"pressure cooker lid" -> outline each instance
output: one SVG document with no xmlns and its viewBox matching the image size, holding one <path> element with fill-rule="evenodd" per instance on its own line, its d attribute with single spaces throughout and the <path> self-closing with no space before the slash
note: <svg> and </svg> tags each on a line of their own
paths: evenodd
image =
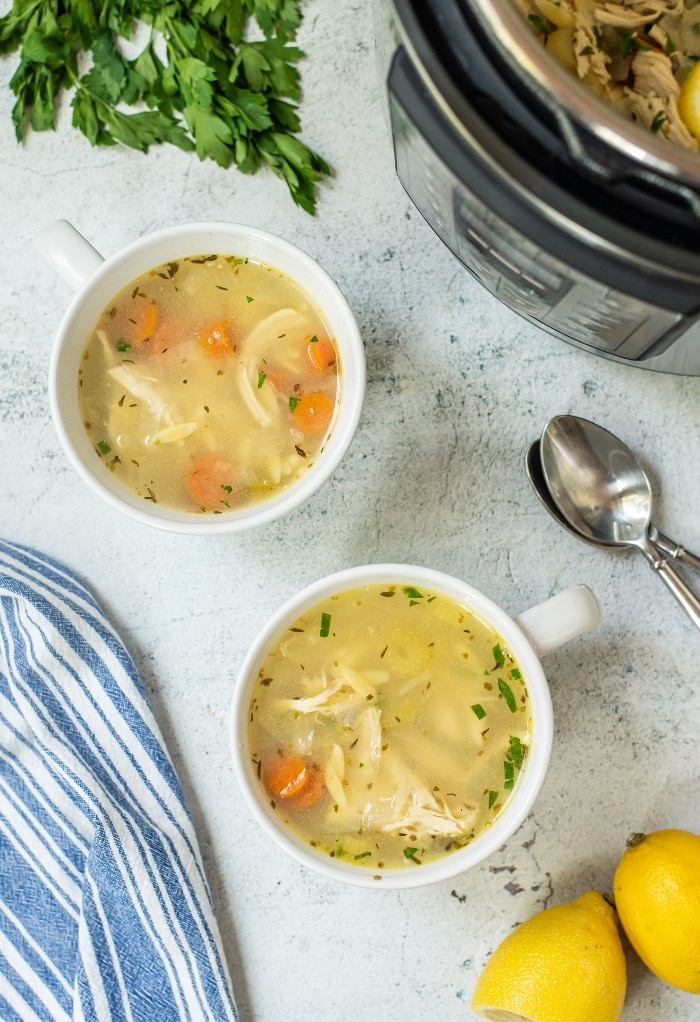
<svg viewBox="0 0 700 1022">
<path fill-rule="evenodd" d="M 700 155 L 661 138 L 622 117 L 547 53 L 512 0 L 396 0 L 394 4 L 416 66 L 451 121 L 459 126 L 461 98 L 481 113 L 484 120 L 525 162 L 590 207 L 655 238 L 695 254 L 700 250 Z"/>
</svg>

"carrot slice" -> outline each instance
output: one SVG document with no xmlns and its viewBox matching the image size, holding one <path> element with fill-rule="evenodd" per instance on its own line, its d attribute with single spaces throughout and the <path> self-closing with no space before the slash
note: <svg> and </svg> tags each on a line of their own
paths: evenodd
<svg viewBox="0 0 700 1022">
<path fill-rule="evenodd" d="M 220 321 L 211 325 L 200 332 L 200 344 L 204 350 L 213 357 L 217 358 L 221 358 L 233 353 L 235 349 L 231 336 L 230 322 L 226 321 Z"/>
<path fill-rule="evenodd" d="M 144 299 L 139 299 L 137 303 L 133 303 L 136 307 L 130 307 L 128 313 L 128 322 L 126 328 L 128 339 L 133 344 L 140 345 L 149 340 L 156 329 L 159 319 L 157 307 L 149 302 L 144 304 Z"/>
<path fill-rule="evenodd" d="M 273 794 L 300 808 L 306 808 L 316 803 L 324 790 L 324 782 L 321 773 L 302 758 L 295 755 L 279 756 L 268 764 L 264 772 L 265 783 Z"/>
<path fill-rule="evenodd" d="M 298 426 L 303 432 L 321 436 L 326 432 L 330 424 L 335 406 L 333 401 L 326 395 L 322 393 L 309 393 L 301 396 L 296 403 L 292 414 Z"/>
<path fill-rule="evenodd" d="M 187 472 L 186 481 L 187 490 L 199 506 L 221 510 L 234 503 L 237 495 L 237 478 L 235 466 L 227 455 L 216 452 L 207 452 L 194 459 Z"/>
<path fill-rule="evenodd" d="M 320 798 L 325 788 L 324 780 L 320 771 L 312 766 L 308 773 L 309 779 L 305 788 L 295 796 L 292 800 L 295 806 L 302 808 L 307 808 L 315 804 Z"/>
<path fill-rule="evenodd" d="M 288 798 L 296 796 L 303 792 L 309 783 L 310 770 L 303 758 L 291 755 L 277 757 L 267 767 L 264 775 L 266 784 L 272 793 L 282 798 Z"/>
<path fill-rule="evenodd" d="M 333 344 L 330 339 L 323 337 L 310 342 L 307 346 L 307 353 L 316 374 L 321 375 L 325 375 L 336 371 L 337 359 L 337 354 Z"/>
<path fill-rule="evenodd" d="M 295 380 L 291 375 L 283 370 L 275 368 L 269 369 L 266 366 L 263 370 L 266 376 L 266 382 L 271 383 L 280 394 L 290 396 L 294 393 Z"/>
<path fill-rule="evenodd" d="M 155 305 L 149 304 L 146 309 L 141 326 L 142 335 L 140 340 L 144 341 L 151 337 L 156 328 L 158 321 L 158 311 Z"/>
<path fill-rule="evenodd" d="M 153 354 L 158 355 L 164 354 L 172 349 L 187 336 L 186 327 L 180 320 L 175 317 L 171 316 L 159 322 L 150 339 L 150 346 Z"/>
</svg>

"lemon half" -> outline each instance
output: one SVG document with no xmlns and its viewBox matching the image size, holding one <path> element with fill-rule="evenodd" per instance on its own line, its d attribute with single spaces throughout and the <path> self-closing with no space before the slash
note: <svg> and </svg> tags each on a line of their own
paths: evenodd
<svg viewBox="0 0 700 1022">
<path fill-rule="evenodd" d="M 592 891 L 572 902 L 547 909 L 523 923 L 498 946 L 484 968 L 473 993 L 472 1009 L 479 1015 L 494 1022 L 619 1022 L 626 990 L 626 962 L 613 909 L 600 892 Z"/>
<path fill-rule="evenodd" d="M 617 868 L 614 879 L 614 897 L 621 924 L 638 955 L 651 971 L 671 985 L 692 993 L 700 994 L 700 836 L 683 830 L 667 829 L 643 835 L 632 835 Z"/>
</svg>

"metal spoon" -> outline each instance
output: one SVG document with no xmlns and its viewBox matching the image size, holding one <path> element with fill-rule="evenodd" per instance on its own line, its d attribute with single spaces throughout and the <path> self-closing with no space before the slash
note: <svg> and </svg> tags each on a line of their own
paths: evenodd
<svg viewBox="0 0 700 1022">
<path fill-rule="evenodd" d="M 599 548 L 617 548 L 618 545 L 599 540 L 592 539 L 572 527 L 556 505 L 548 488 L 543 471 L 540 452 L 540 441 L 538 440 L 532 443 L 528 449 L 525 461 L 526 473 L 535 492 L 544 507 L 557 523 L 578 539 L 589 544 Z"/>
<path fill-rule="evenodd" d="M 618 542 L 590 538 L 571 526 L 560 510 L 549 491 L 542 466 L 539 439 L 530 445 L 526 454 L 526 473 L 535 492 L 542 504 L 556 522 L 576 538 L 599 548 L 616 549 L 622 545 Z M 649 530 L 649 538 L 659 551 L 680 561 L 700 572 L 700 558 L 685 549 L 650 525 Z"/>
<path fill-rule="evenodd" d="M 700 629 L 700 602 L 653 543 L 649 536 L 652 502 L 651 489 L 648 479 L 634 456 L 620 440 L 598 425 L 574 416 L 557 416 L 545 424 L 540 443 L 540 453 L 544 479 L 553 500 L 569 526 L 590 542 L 636 547 L 645 555 L 651 566 L 696 625 Z"/>
</svg>

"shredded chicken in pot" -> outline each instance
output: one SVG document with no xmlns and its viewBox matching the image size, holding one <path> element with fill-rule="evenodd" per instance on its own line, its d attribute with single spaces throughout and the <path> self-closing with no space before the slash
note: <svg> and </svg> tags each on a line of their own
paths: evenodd
<svg viewBox="0 0 700 1022">
<path fill-rule="evenodd" d="M 550 52 L 566 67 L 620 113 L 672 142 L 698 152 L 699 140 L 682 118 L 678 104 L 683 82 L 700 56 L 700 0 L 622 0 L 602 4 L 592 0 L 513 0 Z"/>
</svg>

